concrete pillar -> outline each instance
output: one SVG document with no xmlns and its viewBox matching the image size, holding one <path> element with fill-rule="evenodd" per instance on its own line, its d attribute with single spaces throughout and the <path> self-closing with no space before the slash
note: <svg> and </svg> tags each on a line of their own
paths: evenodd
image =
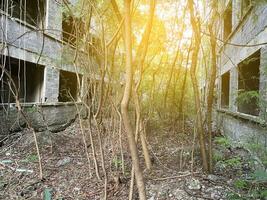
<svg viewBox="0 0 267 200">
<path fill-rule="evenodd" d="M 56 2 L 58 1 L 52 0 L 46 0 L 46 13 L 45 24 L 45 28 L 49 30 L 46 31 L 46 33 L 53 37 L 57 39 L 61 39 L 62 35 L 62 9 L 59 3 Z"/>
<path fill-rule="evenodd" d="M 260 67 L 260 90 L 259 95 L 260 93 L 260 116 L 263 120 L 267 121 L 267 47 L 261 49 Z"/>
<path fill-rule="evenodd" d="M 241 1 L 244 1 L 242 0 L 232 0 L 232 25 L 233 29 L 238 25 L 241 18 Z"/>
<path fill-rule="evenodd" d="M 45 67 L 44 78 L 44 95 L 45 99 L 44 102 L 58 102 L 59 88 L 59 70 L 51 67 Z"/>
<path fill-rule="evenodd" d="M 238 71 L 237 67 L 233 67 L 230 71 L 230 83 L 229 100 L 229 109 L 234 112 L 238 111 L 237 110 L 237 103 L 236 101 L 238 93 Z"/>
</svg>

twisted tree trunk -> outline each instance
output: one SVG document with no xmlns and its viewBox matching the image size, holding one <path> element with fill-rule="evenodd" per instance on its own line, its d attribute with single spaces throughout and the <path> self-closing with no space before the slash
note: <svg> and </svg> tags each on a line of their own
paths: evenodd
<svg viewBox="0 0 267 200">
<path fill-rule="evenodd" d="M 196 76 L 196 72 L 198 55 L 201 43 L 201 37 L 200 26 L 199 21 L 194 14 L 195 10 L 194 12 L 193 0 L 188 0 L 188 6 L 190 13 L 190 19 L 193 30 L 194 38 L 194 43 L 192 55 L 192 62 L 190 70 L 190 73 L 192 81 L 196 110 L 197 124 L 197 128 L 199 137 L 199 141 L 201 154 L 203 167 L 205 171 L 208 171 L 208 164 L 206 148 L 204 132 L 202 121 L 202 114 L 201 107 L 199 90 L 197 77 Z"/>
<path fill-rule="evenodd" d="M 212 172 L 213 168 L 212 157 L 212 111 L 214 95 L 215 82 L 216 78 L 216 39 L 214 34 L 214 30 L 213 28 L 216 16 L 216 1 L 212 1 L 212 8 L 213 8 L 211 21 L 209 25 L 210 38 L 211 52 L 211 70 L 210 75 L 208 92 L 207 101 L 207 126 L 208 130 L 209 146 L 209 172 Z"/>
<path fill-rule="evenodd" d="M 124 125 L 127 135 L 129 146 L 130 151 L 132 159 L 132 163 L 135 171 L 136 183 L 138 189 L 139 195 L 140 200 L 146 200 L 145 184 L 144 183 L 142 171 L 139 165 L 139 161 L 138 152 L 134 136 L 132 127 L 131 126 L 130 120 L 128 112 L 128 107 L 131 94 L 133 72 L 132 67 L 132 49 L 131 26 L 130 5 L 131 1 L 130 0 L 126 0 L 124 1 L 125 11 L 125 39 L 126 61 L 126 83 L 123 98 L 121 104 L 121 109 L 122 117 Z"/>
</svg>

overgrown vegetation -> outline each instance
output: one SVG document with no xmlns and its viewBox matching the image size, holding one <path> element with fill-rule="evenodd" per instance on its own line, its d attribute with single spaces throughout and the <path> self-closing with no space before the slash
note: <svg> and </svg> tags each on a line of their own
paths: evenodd
<svg viewBox="0 0 267 200">
<path fill-rule="evenodd" d="M 227 10 L 232 9 L 232 0 L 228 6 L 222 1 L 212 0 L 208 2 L 195 0 L 179 1 L 141 0 L 107 1 L 85 0 L 72 1 L 62 0 L 52 4 L 62 12 L 62 30 L 54 30 L 62 35 L 59 46 L 62 45 L 61 56 L 57 57 L 55 69 L 59 71 L 64 67 L 71 68 L 75 75 L 75 84 L 64 80 L 70 85 L 78 85 L 73 95 L 69 87 L 58 93 L 58 99 L 63 96 L 63 104 L 71 102 L 77 114 L 74 136 L 66 134 L 67 141 L 60 137 L 58 146 L 65 142 L 70 145 L 70 149 L 77 147 L 79 153 L 75 152 L 75 162 L 82 157 L 82 166 L 76 165 L 84 170 L 82 174 L 85 183 L 94 180 L 96 183 L 88 194 L 84 194 L 86 199 L 96 196 L 102 199 L 118 198 L 120 186 L 125 194 L 121 198 L 146 200 L 148 196 L 146 183 L 150 182 L 189 177 L 184 184 L 190 191 L 183 189 L 187 194 L 196 198 L 213 198 L 217 193 L 207 192 L 200 182 L 207 184 L 212 190 L 211 184 L 222 184 L 216 179 L 206 183 L 208 178 L 202 178 L 208 174 L 219 175 L 224 181 L 222 190 L 227 190 L 227 195 L 220 193 L 219 197 L 231 199 L 267 199 L 266 182 L 267 154 L 266 145 L 254 138 L 248 143 L 247 148 L 256 153 L 256 157 L 241 147 L 234 146 L 228 138 L 220 136 L 220 131 L 214 129 L 214 110 L 220 107 L 220 98 L 216 97 L 217 89 L 220 89 L 220 69 L 217 53 L 228 44 L 237 48 L 246 47 L 246 44 L 236 44 L 231 41 L 231 29 L 226 38 L 221 39 L 222 26 L 229 22 L 232 29 L 232 12 L 230 19 L 221 24 Z M 19 112 L 18 122 L 22 116 L 26 127 L 33 133 L 35 152 L 23 156 L 25 165 L 38 163 L 40 180 L 44 182 L 52 174 L 43 173 L 43 169 L 50 168 L 46 161 L 58 168 L 71 163 L 73 158 L 67 157 L 57 162 L 52 161 L 49 156 L 54 156 L 53 135 L 47 124 L 41 109 L 43 101 L 37 106 L 23 108 L 22 94 L 18 67 L 18 76 L 13 81 L 12 70 L 1 65 L 0 81 L 5 76 L 2 82 L 9 90 L 9 98 L 14 95 L 15 105 Z M 245 113 L 264 120 L 261 115 L 266 115 L 266 107 L 263 95 L 258 88 L 252 90 L 246 84 L 247 76 L 240 81 L 245 87 L 236 92 L 228 86 L 228 104 L 226 108 L 238 115 L 239 107 L 246 107 L 253 104 L 252 113 Z M 45 125 L 44 129 L 49 136 L 49 142 L 45 141 L 43 146 L 28 114 L 37 113 Z M 159 159 L 159 154 L 153 150 L 162 145 L 167 149 L 170 157 L 175 158 L 171 167 Z M 46 187 L 42 189 L 44 200 L 51 200 L 53 191 Z M 246 7 L 246 13 L 255 5 L 255 1 L 244 1 L 240 7 Z M 180 143 L 172 149 L 164 137 L 174 140 L 178 139 Z M 263 169 L 258 169 L 255 163 L 256 158 L 262 161 Z M 35 32 L 46 35 L 45 27 L 36 28 Z M 15 172 L 16 168 L 0 162 L 1 166 Z M 41 59 L 47 59 L 41 50 L 36 66 Z M 65 155 L 64 149 L 55 149 L 56 153 Z M 162 196 L 169 199 L 168 191 L 164 190 Z M 249 78 L 258 81 L 255 85 L 259 86 L 259 76 Z M 228 82 L 233 82 L 233 73 L 231 72 Z M 7 183 L 0 182 L 0 188 L 5 188 Z M 159 146 L 152 146 L 150 137 Z M 227 54 L 228 63 L 235 65 Z M 263 44 L 252 44 L 251 47 L 267 45 Z M 46 39 L 43 39 L 42 47 L 46 45 Z M 249 60 L 242 65 L 247 65 L 253 61 Z M 77 194 L 82 190 L 75 187 Z M 229 104 L 233 98 L 230 94 L 237 97 Z M 159 145 L 158 140 L 166 143 Z M 11 46 L 6 41 L 4 46 Z M 3 141 L 9 140 L 9 135 Z M 205 191 L 210 195 L 205 197 Z M 257 49 L 256 55 L 261 52 Z M 21 149 L 21 145 L 15 148 Z M 201 181 L 197 177 L 202 177 Z M 254 60 L 259 61 L 258 57 Z"/>
</svg>

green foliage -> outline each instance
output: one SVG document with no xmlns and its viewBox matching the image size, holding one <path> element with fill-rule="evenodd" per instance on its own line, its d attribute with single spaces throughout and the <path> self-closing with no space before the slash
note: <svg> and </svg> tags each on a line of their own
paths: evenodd
<svg viewBox="0 0 267 200">
<path fill-rule="evenodd" d="M 27 112 L 30 113 L 32 113 L 37 112 L 37 108 L 38 107 L 35 106 L 27 108 Z"/>
<path fill-rule="evenodd" d="M 237 157 L 231 158 L 229 159 L 224 161 L 226 164 L 226 166 L 233 167 L 240 167 L 242 163 L 242 159 L 240 157 L 236 156 Z"/>
<path fill-rule="evenodd" d="M 122 160 L 116 157 L 114 157 L 112 161 L 112 162 L 116 168 L 118 168 L 122 166 Z"/>
<path fill-rule="evenodd" d="M 38 156 L 34 154 L 31 154 L 33 155 L 29 155 L 25 160 L 22 161 L 25 162 L 34 162 L 38 161 Z"/>
<path fill-rule="evenodd" d="M 249 143 L 248 146 L 248 148 L 252 150 L 253 152 L 257 152 L 261 150 L 262 149 L 262 145 L 258 143 Z"/>
<path fill-rule="evenodd" d="M 239 179 L 235 181 L 234 184 L 235 187 L 242 190 L 246 189 L 248 186 L 248 185 L 247 181 L 242 179 Z"/>
<path fill-rule="evenodd" d="M 234 187 L 239 190 L 242 190 L 242 193 L 230 192 L 227 196 L 229 200 L 243 200 L 265 199 L 267 196 L 267 191 L 265 187 L 264 186 L 267 182 L 267 172 L 263 170 L 257 170 L 251 174 L 251 178 L 247 179 L 237 179 L 234 183 Z"/>
<path fill-rule="evenodd" d="M 231 192 L 230 191 L 227 195 L 227 199 L 230 200 L 245 200 L 247 199 L 243 197 L 238 195 L 238 194 Z"/>
<path fill-rule="evenodd" d="M 216 162 L 222 161 L 224 158 L 223 154 L 219 152 L 214 152 L 213 155 L 213 160 Z"/>
<path fill-rule="evenodd" d="M 230 146 L 230 142 L 228 138 L 224 137 L 217 137 L 214 139 L 215 143 L 216 143 L 222 146 L 222 147 L 229 148 Z"/>
<path fill-rule="evenodd" d="M 267 197 L 267 189 L 263 190 L 260 192 L 260 194 L 261 198 L 266 199 Z"/>
<path fill-rule="evenodd" d="M 248 104 L 252 102 L 256 101 L 257 105 L 259 105 L 259 91 L 244 91 L 240 90 L 237 98 L 237 102 L 241 104 Z"/>
<path fill-rule="evenodd" d="M 266 147 L 260 142 L 258 137 L 257 136 L 253 136 L 253 138 L 252 136 L 246 146 L 249 149 L 255 153 L 256 153 L 257 157 L 261 160 L 262 164 L 267 168 L 267 154 Z"/>
</svg>

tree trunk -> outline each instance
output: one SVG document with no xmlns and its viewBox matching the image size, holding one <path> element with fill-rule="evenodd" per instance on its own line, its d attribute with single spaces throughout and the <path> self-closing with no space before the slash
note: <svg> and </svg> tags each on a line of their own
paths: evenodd
<svg viewBox="0 0 267 200">
<path fill-rule="evenodd" d="M 130 120 L 128 112 L 128 107 L 131 94 L 132 82 L 133 73 L 132 72 L 132 48 L 131 27 L 130 5 L 131 1 L 130 0 L 126 0 L 124 1 L 125 11 L 125 38 L 126 60 L 126 83 L 123 98 L 121 104 L 121 111 L 124 125 L 127 135 L 129 146 L 130 151 L 132 159 L 132 163 L 134 167 L 136 180 L 136 184 L 138 189 L 139 194 L 139 198 L 142 200 L 146 200 L 145 184 L 144 183 L 142 171 L 139 165 L 139 160 L 137 147 L 136 145 L 132 127 L 131 126 Z"/>
<path fill-rule="evenodd" d="M 181 91 L 181 95 L 179 103 L 179 118 L 181 119 L 183 115 L 183 104 L 185 93 L 187 79 L 188 69 L 187 67 L 186 69 L 183 82 Z M 188 51 L 187 57 L 186 60 L 186 66 L 188 65 L 189 61 L 190 54 L 192 45 L 192 41 L 191 41 Z"/>
<path fill-rule="evenodd" d="M 194 94 L 197 118 L 197 128 L 199 137 L 199 141 L 201 154 L 203 167 L 205 171 L 208 171 L 208 165 L 206 149 L 204 133 L 204 131 L 202 123 L 202 116 L 200 98 L 198 83 L 198 81 L 196 75 L 197 62 L 201 41 L 201 36 L 199 20 L 196 20 L 196 18 L 194 14 L 193 0 L 188 0 L 188 5 L 190 13 L 190 19 L 193 31 L 194 37 L 194 43 L 192 57 L 192 62 L 190 70 L 190 74 L 191 76 Z"/>
<path fill-rule="evenodd" d="M 209 172 L 212 172 L 213 168 L 212 157 L 212 111 L 214 95 L 215 82 L 216 78 L 216 39 L 214 34 L 214 30 L 213 28 L 216 15 L 216 9 L 215 4 L 216 6 L 216 1 L 212 1 L 213 5 L 212 4 L 213 12 L 210 25 L 209 26 L 210 37 L 211 53 L 211 70 L 210 75 L 208 92 L 207 101 L 207 126 L 208 130 L 209 146 Z"/>
</svg>

